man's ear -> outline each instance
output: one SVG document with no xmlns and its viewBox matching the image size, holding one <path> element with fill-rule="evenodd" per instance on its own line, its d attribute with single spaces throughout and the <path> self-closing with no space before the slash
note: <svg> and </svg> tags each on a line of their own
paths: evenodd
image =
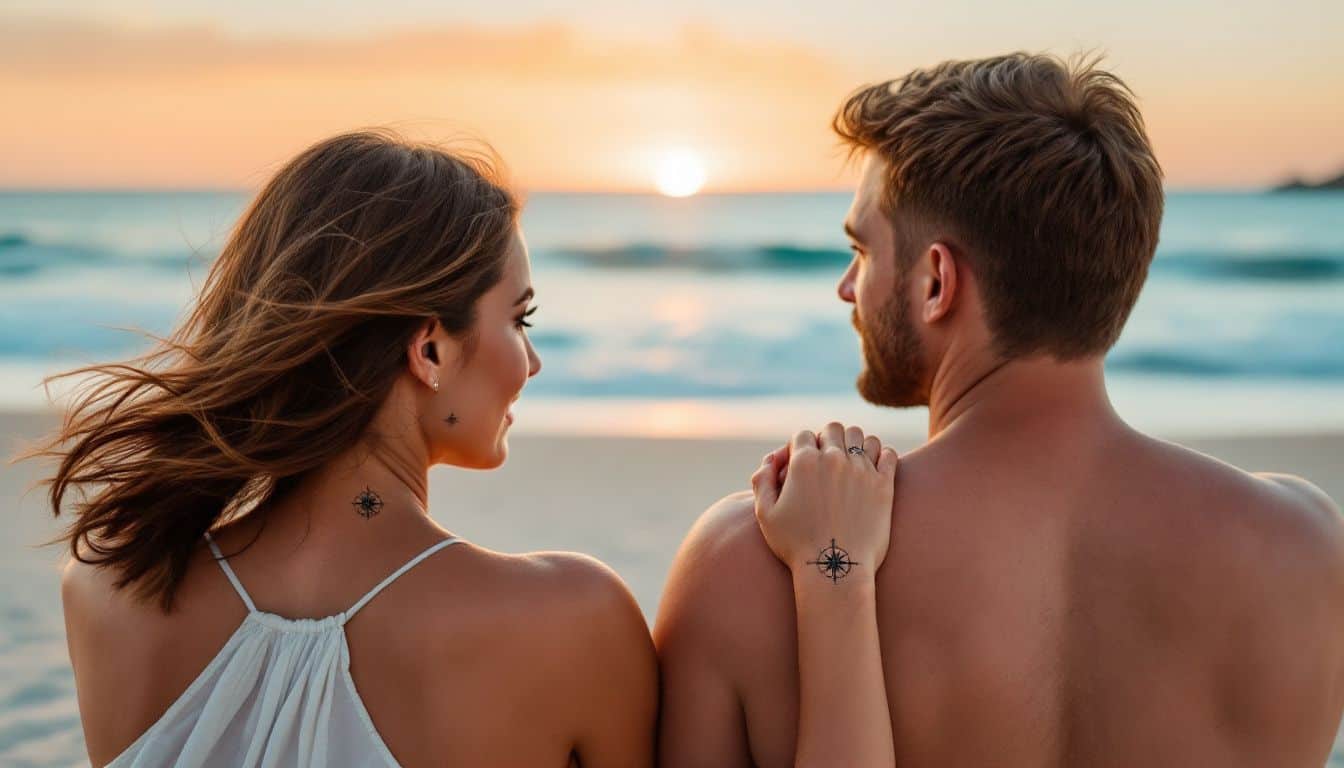
<svg viewBox="0 0 1344 768">
<path fill-rule="evenodd" d="M 925 322 L 935 322 L 945 317 L 951 312 L 955 302 L 959 300 L 958 265 L 952 250 L 943 242 L 934 242 L 928 248 L 925 254 L 926 266 L 926 287 L 922 311 L 922 316 Z"/>
</svg>

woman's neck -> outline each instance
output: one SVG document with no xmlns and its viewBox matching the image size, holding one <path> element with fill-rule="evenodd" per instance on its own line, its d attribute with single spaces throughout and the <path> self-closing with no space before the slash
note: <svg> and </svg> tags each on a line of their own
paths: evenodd
<svg viewBox="0 0 1344 768">
<path fill-rule="evenodd" d="M 420 537 L 427 528 L 441 529 L 428 516 L 427 467 L 414 461 L 407 451 L 396 446 L 376 448 L 361 445 L 346 451 L 324 465 L 308 473 L 291 489 L 248 516 L 258 526 L 264 525 L 269 539 L 278 544 L 297 547 L 304 543 L 325 545 L 346 542 L 390 540 L 405 536 Z"/>
</svg>

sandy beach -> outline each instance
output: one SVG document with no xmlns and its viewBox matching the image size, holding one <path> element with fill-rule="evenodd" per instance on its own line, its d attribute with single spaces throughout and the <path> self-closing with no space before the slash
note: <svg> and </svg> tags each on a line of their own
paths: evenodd
<svg viewBox="0 0 1344 768">
<path fill-rule="evenodd" d="M 704 508 L 724 494 L 744 488 L 761 455 L 774 446 L 770 441 L 730 439 L 664 439 L 539 435 L 511 436 L 511 457 L 504 467 L 488 473 L 437 467 L 431 473 L 431 511 L 438 521 L 454 532 L 484 546 L 503 551 L 570 550 L 588 553 L 606 562 L 625 579 L 652 624 L 666 571 L 685 532 Z M 13 500 L 0 553 L 0 763 L 7 766 L 70 765 L 84 762 L 71 674 L 65 649 L 57 576 L 64 550 L 32 546 L 59 530 L 46 511 L 43 490 L 20 493 L 49 470 L 35 461 L 0 467 L 0 492 Z M 1337 500 L 1344 499 L 1344 433 L 1240 436 L 1202 439 L 1197 436 L 1162 435 L 1246 469 L 1289 472 L 1309 478 Z M 5 455 L 59 423 L 55 415 L 36 412 L 2 412 L 0 424 Z M 910 450 L 923 440 L 922 433 L 881 435 L 900 450 Z M 1330 764 L 1344 765 L 1338 746 Z"/>
</svg>

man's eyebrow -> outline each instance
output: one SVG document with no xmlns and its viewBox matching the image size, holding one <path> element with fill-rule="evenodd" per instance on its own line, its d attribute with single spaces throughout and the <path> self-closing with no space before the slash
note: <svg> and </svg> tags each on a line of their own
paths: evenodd
<svg viewBox="0 0 1344 768">
<path fill-rule="evenodd" d="M 519 298 L 515 301 L 515 305 L 518 304 L 523 303 L 533 298 L 535 294 L 533 287 L 529 286 Z"/>
</svg>

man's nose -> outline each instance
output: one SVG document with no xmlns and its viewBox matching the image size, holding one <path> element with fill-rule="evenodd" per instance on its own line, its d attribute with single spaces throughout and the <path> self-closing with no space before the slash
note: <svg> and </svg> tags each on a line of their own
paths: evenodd
<svg viewBox="0 0 1344 768">
<path fill-rule="evenodd" d="M 849 303 L 855 303 L 855 283 L 853 270 L 849 268 L 841 278 L 837 286 L 837 294 L 842 301 Z"/>
</svg>

